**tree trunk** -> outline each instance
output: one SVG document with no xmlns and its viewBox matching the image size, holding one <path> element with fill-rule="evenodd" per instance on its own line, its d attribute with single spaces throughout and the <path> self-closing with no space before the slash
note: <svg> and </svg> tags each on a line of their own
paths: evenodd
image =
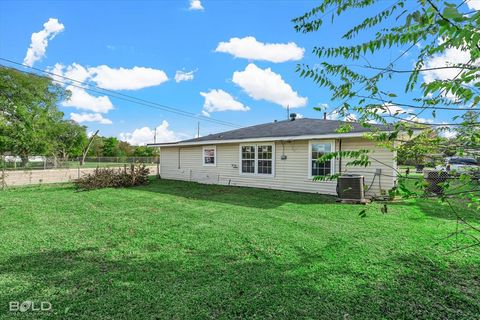
<svg viewBox="0 0 480 320">
<path fill-rule="evenodd" d="M 29 163 L 28 154 L 27 156 L 23 155 L 21 157 L 21 166 L 25 168 L 28 167 L 28 161 Z"/>
<path fill-rule="evenodd" d="M 83 151 L 82 153 L 82 157 L 80 159 L 80 166 L 82 166 L 84 164 L 85 160 L 86 157 L 90 147 L 94 139 L 97 135 L 99 131 L 98 129 L 90 138 L 88 143 L 86 147 Z"/>
</svg>

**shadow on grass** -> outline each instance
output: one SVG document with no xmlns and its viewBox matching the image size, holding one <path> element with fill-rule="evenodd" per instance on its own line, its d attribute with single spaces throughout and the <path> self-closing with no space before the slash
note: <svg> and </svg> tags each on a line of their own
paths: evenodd
<svg viewBox="0 0 480 320">
<path fill-rule="evenodd" d="M 135 190 L 139 190 L 162 194 L 166 194 L 189 199 L 220 202 L 232 205 L 259 208 L 265 209 L 278 207 L 286 203 L 303 204 L 331 204 L 335 203 L 335 197 L 331 196 L 316 194 L 294 192 L 244 187 L 215 185 L 211 184 L 201 184 L 194 182 L 190 182 L 160 179 L 162 180 L 153 179 L 145 186 L 135 187 Z"/>
<path fill-rule="evenodd" d="M 445 202 L 445 204 L 440 203 L 438 199 L 428 198 L 430 199 L 422 198 L 409 201 L 393 202 L 389 202 L 388 205 L 400 205 L 406 207 L 419 208 L 422 212 L 431 217 L 440 218 L 440 219 L 457 220 L 456 213 L 464 219 L 469 222 L 480 223 L 480 212 L 474 208 L 470 208 L 467 206 L 467 202 L 461 199 L 451 200 L 452 207 L 454 207 L 455 213 Z"/>
<path fill-rule="evenodd" d="M 452 265 L 444 267 L 428 259 L 410 255 L 393 257 L 375 278 L 371 273 L 357 271 L 347 264 L 324 263 L 328 258 L 321 255 L 313 256 L 300 252 L 298 262 L 289 264 L 276 262 L 272 259 L 246 260 L 236 256 L 226 256 L 210 252 L 193 252 L 189 256 L 173 261 L 164 257 L 161 252 L 153 252 L 148 260 L 135 257 L 127 257 L 106 259 L 105 254 L 93 248 L 71 251 L 51 251 L 27 255 L 14 256 L 0 264 L 0 274 L 10 282 L 0 282 L 1 318 L 11 315 L 7 310 L 9 301 L 50 301 L 53 307 L 47 318 L 60 319 L 135 319 L 261 318 L 284 319 L 289 318 L 346 319 L 475 319 L 480 313 L 480 305 L 478 299 L 480 293 L 479 266 L 467 265 Z M 38 312 L 15 313 L 15 318 L 38 319 Z"/>
</svg>

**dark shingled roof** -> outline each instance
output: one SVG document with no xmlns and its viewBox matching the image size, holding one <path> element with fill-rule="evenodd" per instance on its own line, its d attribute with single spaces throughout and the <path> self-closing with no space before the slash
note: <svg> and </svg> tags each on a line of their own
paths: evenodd
<svg viewBox="0 0 480 320">
<path fill-rule="evenodd" d="M 374 124 L 371 128 L 367 128 L 356 122 L 347 122 L 336 120 L 331 120 L 304 118 L 301 118 L 293 121 L 289 120 L 275 122 L 257 125 L 205 136 L 198 138 L 180 141 L 181 143 L 192 142 L 197 142 L 217 140 L 223 141 L 228 140 L 264 138 L 301 136 L 306 135 L 318 135 L 335 134 L 337 129 L 343 125 L 348 124 L 353 127 L 348 133 L 356 133 L 369 132 L 376 129 L 382 131 L 386 131 L 390 129 L 388 126 Z"/>
</svg>

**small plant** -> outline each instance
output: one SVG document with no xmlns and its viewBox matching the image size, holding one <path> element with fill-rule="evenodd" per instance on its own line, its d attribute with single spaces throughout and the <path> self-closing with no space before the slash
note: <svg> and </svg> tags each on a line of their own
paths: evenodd
<svg viewBox="0 0 480 320">
<path fill-rule="evenodd" d="M 132 165 L 132 164 L 128 170 L 126 164 L 123 169 L 102 168 L 98 168 L 92 173 L 86 174 L 74 182 L 78 190 L 88 190 L 111 187 L 116 188 L 129 187 L 133 186 L 144 185 L 148 183 L 149 169 L 143 164 Z"/>
</svg>

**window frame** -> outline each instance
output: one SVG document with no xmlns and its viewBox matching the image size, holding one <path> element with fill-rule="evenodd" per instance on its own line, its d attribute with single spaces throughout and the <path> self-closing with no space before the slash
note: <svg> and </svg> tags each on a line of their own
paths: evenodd
<svg viewBox="0 0 480 320">
<path fill-rule="evenodd" d="M 308 178 L 312 180 L 315 176 L 312 175 L 312 145 L 319 144 L 330 144 L 332 152 L 336 152 L 335 145 L 335 140 L 310 140 L 308 144 Z M 336 171 L 336 167 L 335 158 L 331 158 L 330 171 L 330 175 L 334 175 Z"/>
<path fill-rule="evenodd" d="M 203 146 L 202 149 L 202 165 L 204 166 L 211 167 L 215 167 L 217 164 L 217 157 L 216 146 L 214 145 L 212 146 Z M 213 149 L 214 151 L 214 163 L 205 163 L 205 150 L 210 150 Z"/>
<path fill-rule="evenodd" d="M 239 175 L 247 176 L 264 177 L 274 177 L 275 175 L 275 143 L 273 142 L 268 142 L 264 143 L 244 143 L 239 145 Z M 269 174 L 258 173 L 258 147 L 261 146 L 271 146 L 272 148 L 272 172 L 273 173 Z M 244 146 L 253 146 L 255 150 L 254 169 L 254 173 L 242 172 L 242 147 L 246 147 Z M 263 161 L 266 159 L 260 159 Z"/>
</svg>

